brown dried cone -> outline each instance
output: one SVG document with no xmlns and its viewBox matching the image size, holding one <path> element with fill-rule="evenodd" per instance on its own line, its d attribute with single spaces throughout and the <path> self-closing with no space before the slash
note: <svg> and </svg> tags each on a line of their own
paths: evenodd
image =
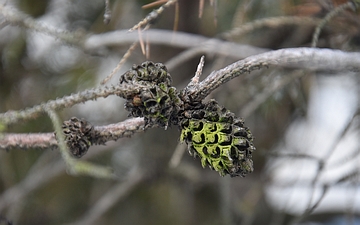
<svg viewBox="0 0 360 225">
<path fill-rule="evenodd" d="M 79 119 L 75 117 L 72 117 L 69 121 L 64 121 L 62 126 L 63 132 L 65 136 L 65 141 L 70 150 L 71 154 L 74 156 L 79 158 L 86 154 L 94 139 L 95 133 L 93 126 L 90 123 L 83 119 Z"/>
<path fill-rule="evenodd" d="M 171 86 L 171 77 L 164 65 L 160 63 L 145 62 L 140 65 L 134 65 L 131 70 L 122 75 L 120 79 L 120 83 L 134 84 L 140 86 L 138 93 L 127 96 L 121 96 L 126 98 L 125 108 L 130 112 L 130 116 L 137 117 L 144 117 L 145 119 L 146 125 L 155 124 L 166 128 L 170 123 L 174 123 L 176 120 L 178 112 L 182 106 L 180 98 L 178 96 L 179 94 L 174 87 Z"/>
<path fill-rule="evenodd" d="M 244 121 L 238 118 L 228 110 L 218 104 L 215 100 L 200 105 L 195 109 L 185 111 L 182 118 L 180 118 L 181 140 L 187 142 L 189 153 L 195 157 L 200 157 L 203 168 L 207 165 L 212 169 L 216 170 L 222 176 L 228 174 L 233 177 L 238 176 L 243 177 L 253 171 L 252 152 L 256 149 L 253 145 L 253 137 L 249 129 L 244 126 Z"/>
</svg>

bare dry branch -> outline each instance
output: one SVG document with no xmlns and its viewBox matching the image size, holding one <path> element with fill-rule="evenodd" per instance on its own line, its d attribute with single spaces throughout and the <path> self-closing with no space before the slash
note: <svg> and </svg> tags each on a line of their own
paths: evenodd
<svg viewBox="0 0 360 225">
<path fill-rule="evenodd" d="M 313 70 L 316 71 L 360 71 L 360 53 L 351 53 L 338 50 L 306 48 L 291 48 L 287 49 L 284 49 L 272 51 L 249 57 L 243 60 L 238 61 L 218 71 L 214 71 L 203 81 L 199 84 L 197 89 L 187 89 L 185 94 L 195 101 L 200 101 L 208 95 L 212 91 L 217 88 L 222 84 L 242 74 L 266 67 L 273 66 L 288 68 Z"/>
<path fill-rule="evenodd" d="M 11 149 L 15 148 L 28 149 L 34 148 L 39 149 L 52 149 L 57 147 L 57 141 L 56 141 L 54 133 L 23 134 L 13 133 L 5 133 L 0 136 L 0 149 Z"/>
<path fill-rule="evenodd" d="M 15 149 L 13 148 L 29 149 L 33 148 L 42 149 L 57 148 L 58 144 L 56 139 L 54 133 L 23 134 L 5 133 L 0 136 L 0 149 Z M 129 137 L 139 132 L 143 132 L 145 129 L 145 123 L 143 118 L 132 118 L 115 124 L 111 124 L 104 126 L 95 126 L 94 129 L 97 132 L 98 136 L 94 143 L 95 144 L 103 143 L 111 140 L 115 141 L 123 137 Z"/>
<path fill-rule="evenodd" d="M 122 85 L 87 90 L 82 92 L 63 97 L 55 100 L 51 100 L 45 103 L 40 104 L 28 109 L 17 111 L 9 111 L 0 114 L 0 123 L 7 124 L 11 124 L 15 123 L 20 120 L 32 119 L 37 117 L 44 112 L 45 108 L 48 108 L 53 110 L 62 109 L 66 108 L 71 107 L 79 103 L 85 102 L 90 100 L 94 100 L 101 97 L 105 98 L 111 95 L 116 95 L 121 96 L 136 93 L 140 90 L 133 85 L 131 86 L 124 84 L 120 84 Z"/>
</svg>

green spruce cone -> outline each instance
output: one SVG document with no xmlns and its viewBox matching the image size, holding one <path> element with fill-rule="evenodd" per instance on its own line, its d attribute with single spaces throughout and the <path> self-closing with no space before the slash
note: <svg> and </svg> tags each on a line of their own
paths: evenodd
<svg viewBox="0 0 360 225">
<path fill-rule="evenodd" d="M 253 138 L 249 129 L 244 126 L 244 121 L 238 118 L 228 110 L 218 104 L 214 99 L 209 102 L 202 104 L 195 109 L 185 111 L 179 125 L 181 129 L 181 141 L 185 141 L 188 146 L 189 153 L 195 157 L 199 157 L 203 167 L 208 166 L 218 172 L 222 176 L 228 174 L 233 177 L 238 176 L 243 177 L 253 171 L 252 152 L 256 149 L 253 145 Z"/>
<path fill-rule="evenodd" d="M 130 112 L 130 116 L 137 117 L 144 117 L 147 125 L 152 124 L 157 124 L 163 127 L 167 127 L 171 122 L 177 118 L 177 114 L 181 107 L 179 95 L 175 88 L 171 86 L 171 77 L 164 65 L 160 63 L 145 62 L 140 65 L 134 65 L 131 70 L 122 75 L 120 79 L 120 83 L 135 84 L 143 86 L 140 91 L 136 94 L 128 97 L 124 107 Z"/>
</svg>

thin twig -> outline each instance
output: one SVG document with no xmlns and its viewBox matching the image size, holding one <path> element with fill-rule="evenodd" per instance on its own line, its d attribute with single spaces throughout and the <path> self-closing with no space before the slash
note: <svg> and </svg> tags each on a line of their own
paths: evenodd
<svg viewBox="0 0 360 225">
<path fill-rule="evenodd" d="M 106 25 L 110 23 L 111 19 L 111 15 L 110 4 L 110 0 L 105 0 L 105 9 L 104 16 L 104 20 L 103 20 Z"/>
<path fill-rule="evenodd" d="M 76 222 L 70 225 L 85 225 L 94 224 L 98 218 L 99 218 L 111 208 L 118 203 L 129 194 L 138 186 L 144 181 L 146 177 L 143 171 L 142 173 L 138 168 L 134 173 L 130 173 L 130 175 L 127 180 L 118 184 L 115 184 L 112 188 L 102 195 L 100 199 L 97 200 L 82 217 Z"/>
<path fill-rule="evenodd" d="M 35 133 L 25 134 L 3 133 L 0 137 L 0 149 L 4 149 L 8 150 L 13 149 L 53 149 L 58 147 L 58 143 L 55 137 L 54 133 Z M 137 133 L 145 131 L 145 122 L 143 118 L 133 118 L 115 124 L 111 124 L 104 126 L 95 126 L 94 130 L 97 134 L 96 139 L 93 144 L 102 144 L 108 141 L 116 141 L 123 137 L 129 137 Z M 150 126 L 146 128 L 150 128 Z"/>
<path fill-rule="evenodd" d="M 53 124 L 55 131 L 59 149 L 63 159 L 65 162 L 67 168 L 69 169 L 75 164 L 75 160 L 70 154 L 67 146 L 64 140 L 65 140 L 65 137 L 63 133 L 62 132 L 61 124 L 60 120 L 57 115 L 52 109 L 46 108 L 45 110 L 50 118 Z"/>
<path fill-rule="evenodd" d="M 13 205 L 17 202 L 21 202 L 28 194 L 37 189 L 42 187 L 48 182 L 52 181 L 65 172 L 65 164 L 61 158 L 56 160 L 48 161 L 42 157 L 32 166 L 27 175 L 22 181 L 1 193 L 0 198 L 0 212 L 4 211 L 5 208 Z M 106 151 L 102 151 L 94 151 L 90 152 L 86 155 L 88 159 L 89 157 L 87 156 L 94 157 Z M 59 158 L 53 154 L 49 151 L 54 157 Z"/>
<path fill-rule="evenodd" d="M 282 157 L 293 158 L 302 159 L 306 159 L 310 160 L 319 161 L 319 159 L 311 155 L 299 153 L 294 153 L 276 152 L 266 152 L 264 155 L 267 157 L 278 157 L 276 158 Z"/>
<path fill-rule="evenodd" d="M 203 14 L 204 4 L 205 1 L 203 0 L 199 0 L 199 7 L 198 18 L 201 18 Z"/>
<path fill-rule="evenodd" d="M 223 34 L 222 36 L 227 39 L 230 40 L 236 37 L 238 37 L 262 28 L 266 27 L 275 28 L 290 25 L 299 25 L 303 26 L 306 25 L 310 25 L 315 26 L 320 23 L 320 19 L 313 18 L 309 17 L 289 16 L 281 16 L 279 17 L 273 17 L 256 20 L 242 25 L 238 27 L 233 28 L 232 30 Z"/>
<path fill-rule="evenodd" d="M 142 6 L 141 8 L 143 9 L 147 9 L 149 8 L 158 6 L 162 4 L 164 4 L 169 0 L 157 0 L 155 1 Z"/>
<path fill-rule="evenodd" d="M 176 148 L 175 149 L 173 154 L 169 162 L 169 168 L 175 168 L 179 165 L 185 151 L 186 151 L 187 147 L 188 146 L 184 143 L 179 142 Z"/>
<path fill-rule="evenodd" d="M 147 35 L 145 33 L 145 40 L 146 38 L 145 43 L 146 43 L 145 48 L 145 58 L 148 59 L 150 58 L 150 45 L 151 47 L 150 43 L 151 44 Z M 146 30 L 150 28 L 148 26 L 143 29 L 145 30 L 146 28 Z"/>
<path fill-rule="evenodd" d="M 289 76 L 285 77 L 282 78 L 280 82 L 278 82 L 273 85 L 269 85 L 263 92 L 256 95 L 253 100 L 252 100 L 242 108 L 240 113 L 238 114 L 243 116 L 242 117 L 246 118 L 249 116 L 261 105 L 269 98 L 274 94 L 292 82 L 302 77 L 305 73 L 302 71 L 290 74 Z"/>
<path fill-rule="evenodd" d="M 190 81 L 189 86 L 192 85 L 197 85 L 199 82 L 200 76 L 202 75 L 202 71 L 204 66 L 205 60 L 205 56 L 202 56 L 200 59 L 200 61 L 197 68 L 195 75 L 191 80 L 191 83 Z"/>
<path fill-rule="evenodd" d="M 313 212 L 317 207 L 318 206 L 325 195 L 329 187 L 329 185 L 325 185 L 323 189 L 322 195 L 320 197 L 313 205 L 312 203 L 314 198 L 316 186 L 320 177 L 324 170 L 325 166 L 325 164 L 334 152 L 336 148 L 340 142 L 340 140 L 344 138 L 345 135 L 351 126 L 352 122 L 355 120 L 356 116 L 357 115 L 353 115 L 353 116 L 347 123 L 342 130 L 335 139 L 334 139 L 329 147 L 328 151 L 326 151 L 326 154 L 322 159 L 318 160 L 318 169 L 315 176 L 312 180 L 311 185 L 312 190 L 310 199 L 308 203 L 307 209 L 303 214 L 298 217 L 297 217 L 289 224 L 295 224 L 299 222 L 304 218 L 305 218 Z M 337 181 L 336 183 L 340 182 L 341 181 Z"/>
<path fill-rule="evenodd" d="M 214 9 L 213 13 L 214 19 L 214 23 L 215 27 L 217 27 L 218 21 L 218 0 L 215 0 L 211 1 L 211 7 L 212 5 Z"/>
<path fill-rule="evenodd" d="M 310 201 L 310 204 L 306 211 L 300 216 L 293 219 L 289 224 L 290 225 L 298 224 L 300 222 L 314 212 L 314 211 L 319 205 L 324 198 L 330 187 L 335 186 L 333 185 L 339 184 L 350 178 L 356 178 L 357 182 L 358 181 L 359 173 L 358 171 L 354 171 L 347 175 L 345 179 L 343 178 L 341 178 L 330 184 L 327 184 L 323 185 L 322 192 L 320 196 L 314 204 L 310 207 L 312 201 Z"/>
<path fill-rule="evenodd" d="M 333 18 L 340 13 L 348 9 L 356 10 L 357 5 L 355 4 L 351 1 L 341 5 L 333 10 L 327 14 L 323 20 L 318 24 L 313 34 L 312 40 L 311 47 L 316 47 L 321 31 L 326 24 Z"/>
<path fill-rule="evenodd" d="M 178 1 L 177 3 L 176 1 L 175 8 L 174 23 L 173 28 L 173 32 L 176 32 L 178 30 L 179 20 L 180 10 Z"/>
<path fill-rule="evenodd" d="M 157 19 L 160 14 L 167 8 L 173 4 L 177 2 L 177 0 L 168 0 L 167 3 L 166 3 L 157 9 L 148 14 L 144 19 L 134 26 L 129 30 L 130 32 L 145 26 L 148 24 L 152 23 L 153 21 Z"/>
<path fill-rule="evenodd" d="M 97 88 L 88 90 L 60 98 L 55 100 L 51 100 L 47 102 L 24 110 L 14 111 L 10 111 L 0 114 L 0 123 L 5 124 L 12 124 L 17 122 L 21 120 L 33 119 L 44 113 L 45 108 L 53 110 L 68 108 L 73 106 L 79 103 L 82 103 L 90 100 L 94 100 L 101 97 L 105 98 L 111 95 L 115 95 L 122 96 L 137 93 L 139 89 L 136 90 L 136 86 L 132 85 L 132 86 L 122 84 L 117 86 Z"/>
<path fill-rule="evenodd" d="M 328 185 L 324 185 L 322 191 L 321 195 L 320 196 L 314 204 L 312 204 L 312 206 L 307 208 L 307 210 L 299 217 L 297 217 L 288 224 L 291 225 L 297 224 L 303 219 L 309 216 L 318 206 L 321 202 L 325 196 L 329 189 L 329 187 Z"/>
<path fill-rule="evenodd" d="M 59 161 L 51 163 L 37 170 L 30 174 L 24 179 L 19 183 L 12 187 L 4 191 L 0 196 L 0 210 L 1 212 L 7 207 L 19 201 L 28 194 L 32 191 L 40 187 L 46 183 L 54 179 L 63 172 L 65 168 L 64 163 L 61 159 Z"/>
<path fill-rule="evenodd" d="M 133 51 L 134 51 L 137 46 L 138 42 L 134 42 L 129 48 L 123 56 L 117 65 L 111 72 L 100 84 L 103 85 L 109 81 L 121 68 L 126 61 L 130 56 Z"/>
</svg>

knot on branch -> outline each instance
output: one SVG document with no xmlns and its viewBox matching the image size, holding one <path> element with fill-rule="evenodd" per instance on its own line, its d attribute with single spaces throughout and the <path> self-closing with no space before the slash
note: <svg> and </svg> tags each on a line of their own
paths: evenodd
<svg viewBox="0 0 360 225">
<path fill-rule="evenodd" d="M 70 120 L 66 121 L 63 122 L 62 127 L 63 133 L 65 137 L 65 141 L 72 155 L 78 158 L 80 158 L 86 154 L 93 141 L 95 137 L 95 132 L 93 127 L 90 123 L 83 119 L 79 119 L 73 116 Z"/>
</svg>

